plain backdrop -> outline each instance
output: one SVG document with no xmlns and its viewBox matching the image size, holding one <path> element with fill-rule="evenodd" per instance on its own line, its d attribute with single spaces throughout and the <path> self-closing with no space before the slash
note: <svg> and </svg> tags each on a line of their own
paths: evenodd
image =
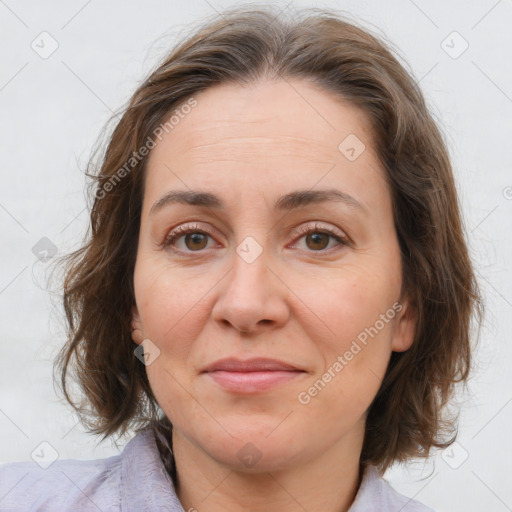
<svg viewBox="0 0 512 512">
<path fill-rule="evenodd" d="M 231 1 L 210 0 L 164 1 L 79 0 L 46 2 L 2 0 L 0 4 L 0 53 L 1 157 L 0 220 L 2 233 L 0 279 L 1 334 L 0 355 L 0 462 L 31 460 L 31 453 L 44 441 L 54 447 L 60 458 L 92 459 L 118 454 L 128 439 L 116 445 L 110 440 L 98 445 L 98 440 L 82 430 L 73 412 L 55 392 L 52 382 L 52 361 L 65 338 L 56 299 L 46 290 L 47 264 L 36 257 L 37 249 L 51 241 L 59 255 L 78 247 L 88 225 L 83 170 L 103 126 L 112 113 L 124 105 L 137 85 L 164 55 L 202 19 L 235 4 Z M 449 143 L 471 251 L 488 309 L 469 393 L 461 397 L 461 413 L 458 443 L 446 452 L 436 452 L 430 460 L 392 469 L 385 476 L 400 491 L 440 511 L 512 511 L 511 362 L 512 297 L 511 240 L 512 198 L 511 147 L 512 121 L 512 1 L 372 1 L 291 2 L 294 7 L 334 7 L 390 40 L 409 65 Z"/>
</svg>

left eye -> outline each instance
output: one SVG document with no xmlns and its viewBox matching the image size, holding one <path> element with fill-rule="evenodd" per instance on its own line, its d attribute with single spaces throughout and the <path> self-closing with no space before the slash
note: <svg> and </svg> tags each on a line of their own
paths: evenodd
<svg viewBox="0 0 512 512">
<path fill-rule="evenodd" d="M 331 240 L 337 241 L 339 245 L 347 245 L 347 242 L 341 237 L 330 231 L 326 231 L 312 230 L 307 233 L 299 238 L 299 240 L 304 239 L 306 245 L 308 249 L 318 252 L 323 251 L 332 247 L 328 247 Z"/>
</svg>

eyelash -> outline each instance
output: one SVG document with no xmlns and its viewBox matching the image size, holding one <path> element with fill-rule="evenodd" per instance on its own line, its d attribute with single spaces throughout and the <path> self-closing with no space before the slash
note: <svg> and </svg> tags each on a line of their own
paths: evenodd
<svg viewBox="0 0 512 512">
<path fill-rule="evenodd" d="M 189 254 L 196 253 L 201 253 L 205 250 L 195 251 L 184 251 L 173 246 L 175 241 L 183 236 L 190 233 L 199 233 L 208 235 L 213 238 L 213 234 L 209 229 L 197 226 L 198 225 L 187 225 L 183 226 L 180 226 L 169 233 L 160 245 L 163 248 L 169 248 L 174 252 Z M 328 235 L 339 243 L 340 246 L 349 246 L 349 239 L 339 235 L 338 232 L 327 228 L 319 228 L 317 224 L 302 227 L 298 230 L 301 236 L 297 240 L 297 241 L 311 233 L 319 233 Z M 333 248 L 316 251 L 312 250 L 308 252 L 321 254 L 331 252 Z"/>
</svg>

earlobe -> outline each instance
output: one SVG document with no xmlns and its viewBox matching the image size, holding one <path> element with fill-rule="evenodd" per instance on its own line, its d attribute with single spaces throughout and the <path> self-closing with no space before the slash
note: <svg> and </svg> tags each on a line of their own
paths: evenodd
<svg viewBox="0 0 512 512">
<path fill-rule="evenodd" d="M 138 311 L 137 307 L 135 304 L 132 308 L 132 313 L 131 328 L 132 332 L 131 334 L 133 341 L 137 344 L 141 344 L 144 338 L 142 331 L 142 325 Z"/>
<path fill-rule="evenodd" d="M 392 350 L 398 352 L 403 352 L 409 349 L 413 344 L 416 332 L 417 319 L 417 315 L 414 307 L 407 302 L 403 307 L 396 320 L 397 324 L 396 325 L 392 346 Z"/>
</svg>

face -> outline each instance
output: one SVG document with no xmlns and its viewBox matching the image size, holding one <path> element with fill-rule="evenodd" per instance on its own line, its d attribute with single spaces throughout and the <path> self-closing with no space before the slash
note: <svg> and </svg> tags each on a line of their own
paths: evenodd
<svg viewBox="0 0 512 512">
<path fill-rule="evenodd" d="M 414 316 L 401 292 L 401 259 L 393 218 L 390 192 L 373 146 L 370 127 L 364 112 L 305 81 L 262 81 L 249 87 L 222 84 L 194 96 L 198 104 L 152 149 L 148 163 L 134 280 L 136 305 L 133 309 L 133 339 L 150 353 L 146 370 L 155 397 L 179 436 L 211 459 L 233 468 L 267 471 L 312 459 L 337 445 L 361 448 L 366 412 L 379 387 L 392 351 L 408 350 L 414 335 Z M 262 357 L 287 363 L 296 371 L 234 372 L 229 369 L 205 372 L 205 368 L 226 357 L 244 361 Z M 186 198 L 158 201 L 171 192 L 193 192 L 212 194 L 201 201 Z M 256 455 L 258 462 L 250 468 L 245 455 Z"/>
</svg>

